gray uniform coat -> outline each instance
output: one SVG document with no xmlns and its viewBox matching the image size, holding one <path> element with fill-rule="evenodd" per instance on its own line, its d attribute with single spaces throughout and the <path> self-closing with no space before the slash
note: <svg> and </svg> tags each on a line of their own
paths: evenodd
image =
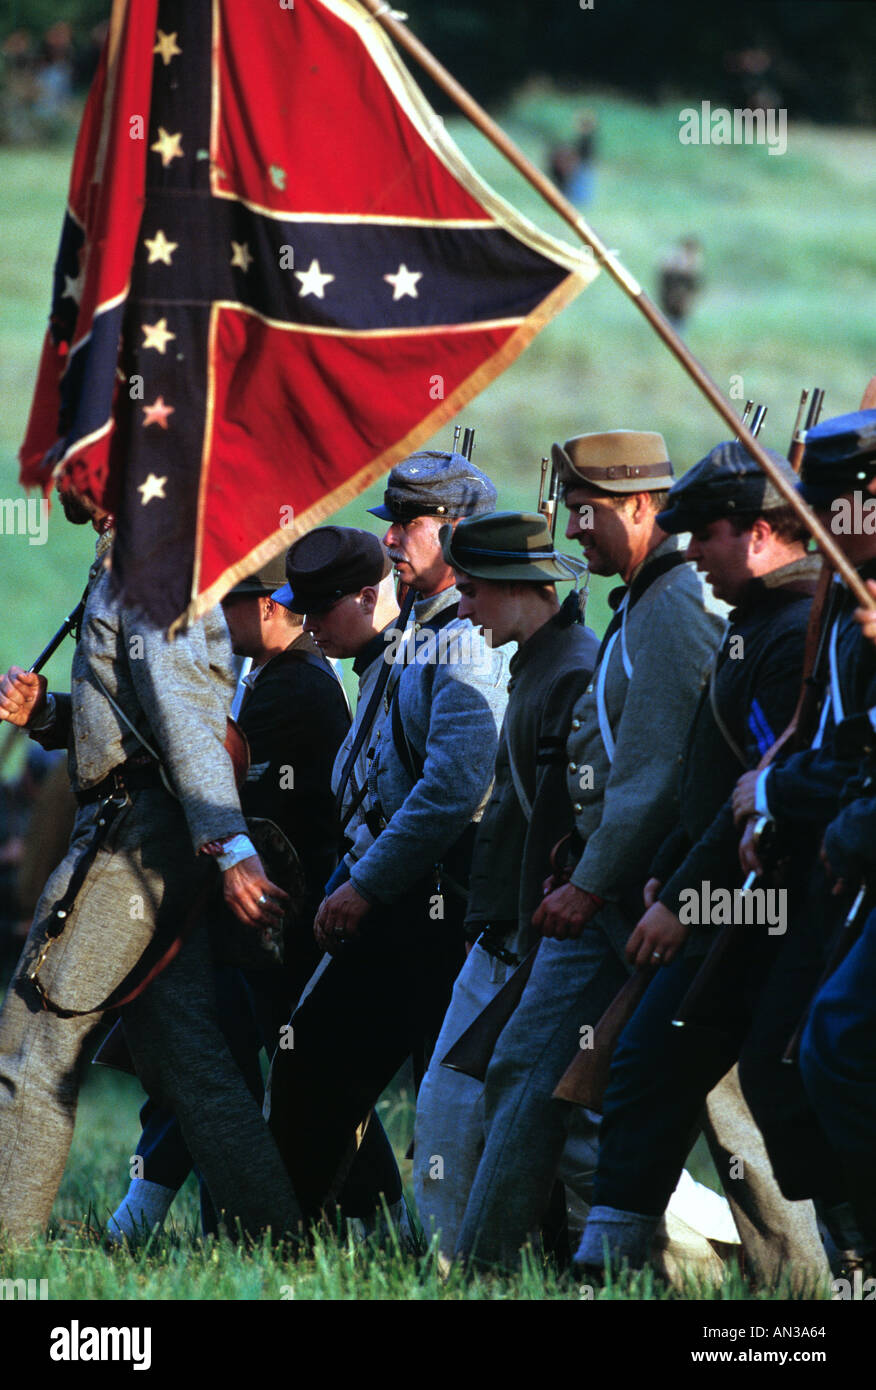
<svg viewBox="0 0 876 1390">
<path fill-rule="evenodd" d="M 352 886 L 370 902 L 393 902 L 420 881 L 482 811 L 490 793 L 499 731 L 507 698 L 509 652 L 503 649 L 492 651 L 467 619 L 453 619 L 437 632 L 427 632 L 429 622 L 460 600 L 458 590 L 454 586 L 414 605 L 413 646 L 398 682 L 397 700 L 403 728 L 414 757 L 422 764 L 422 776 L 414 782 L 393 741 L 390 717 L 383 721 L 368 780 L 373 804 L 379 804 L 388 825 L 351 870 Z"/>
<path fill-rule="evenodd" d="M 45 885 L 22 957 L 0 1013 L 0 1219 L 15 1239 L 24 1239 L 48 1220 L 72 1135 L 84 1045 L 109 994 L 142 978 L 143 962 L 161 939 L 174 938 L 200 886 L 215 882 L 216 866 L 195 850 L 208 841 L 246 831 L 224 742 L 226 712 L 233 688 L 228 633 L 218 609 L 171 643 L 124 610 L 110 590 L 108 575 L 99 569 L 91 585 L 73 667 L 73 702 L 60 698 L 53 732 L 57 740 L 72 728 L 71 771 L 79 789 L 95 785 L 120 762 L 143 751 L 98 682 L 162 758 L 177 797 L 160 785 L 134 790 L 121 807 L 81 886 L 63 932 L 51 945 L 38 976 L 54 1003 L 73 1017 L 42 1009 L 28 974 L 46 940 L 52 907 L 62 895 L 102 813 L 100 802 L 79 809 L 68 854 Z M 300 1213 L 282 1161 L 218 1027 L 206 928 L 194 928 L 170 965 L 122 1010 L 126 1037 L 138 1074 L 152 1097 L 175 1111 L 192 1157 L 206 1178 L 215 1206 L 254 1232 L 270 1224 L 276 1233 L 295 1228 Z"/>
<path fill-rule="evenodd" d="M 572 883 L 605 899 L 634 924 L 643 910 L 641 893 L 654 853 L 678 818 L 678 780 L 685 742 L 709 663 L 721 637 L 727 608 L 716 601 L 691 564 L 681 564 L 656 578 L 630 610 L 622 635 L 613 645 L 605 674 L 605 708 L 617 749 L 610 760 L 598 719 L 596 678 L 575 707 L 568 743 L 567 788 L 572 804 L 576 829 L 585 846 L 572 874 Z M 628 929 L 615 912 L 600 914 L 619 952 L 625 947 Z M 671 536 L 650 553 L 641 569 L 678 549 L 678 539 Z M 628 676 L 623 653 L 624 639 L 632 674 Z"/>
<path fill-rule="evenodd" d="M 551 848 L 569 828 L 569 810 L 564 794 L 565 746 L 573 708 L 589 682 L 599 644 L 591 629 L 568 621 L 568 610 L 562 610 L 520 647 L 510 663 L 509 701 L 499 740 L 493 791 L 478 829 L 473 858 L 466 929 L 470 938 L 489 924 L 513 928 L 505 945 L 519 955 L 528 949 L 532 914 L 541 899 L 543 882 L 548 873 Z M 512 756 L 531 813 L 527 815 L 514 784 L 510 760 Z"/>
</svg>

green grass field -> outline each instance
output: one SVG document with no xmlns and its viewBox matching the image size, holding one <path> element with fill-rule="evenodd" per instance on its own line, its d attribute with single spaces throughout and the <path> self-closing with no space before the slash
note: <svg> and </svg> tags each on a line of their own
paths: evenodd
<svg viewBox="0 0 876 1390">
<path fill-rule="evenodd" d="M 688 326 L 687 341 L 725 391 L 741 376 L 743 391 L 771 408 L 762 437 L 771 448 L 786 449 L 801 386 L 826 389 L 826 415 L 854 409 L 876 365 L 876 222 L 869 174 L 876 161 L 876 133 L 789 125 L 788 153 L 771 157 L 764 148 L 682 146 L 678 140 L 678 107 L 700 101 L 696 93 L 672 107 L 646 108 L 611 97 L 589 94 L 586 103 L 600 115 L 601 141 L 596 200 L 586 214 L 599 234 L 651 293 L 658 259 L 679 234 L 696 233 L 706 248 L 707 288 Z M 140 1253 L 108 1256 L 80 1228 L 84 1219 L 99 1227 L 124 1191 L 142 1094 L 134 1081 L 95 1069 L 86 1079 L 72 1155 L 55 1210 L 61 1224 L 52 1239 L 26 1255 L 0 1254 L 0 1276 L 49 1278 L 51 1298 L 281 1298 L 284 1285 L 298 1299 L 579 1299 L 579 1287 L 530 1261 L 521 1277 L 439 1282 L 433 1256 L 407 1260 L 393 1251 L 355 1251 L 342 1241 L 325 1243 L 301 1266 L 280 1265 L 267 1250 L 247 1256 L 231 1246 L 198 1248 L 195 1194 L 191 1180 L 174 1209 L 174 1229 Z M 539 458 L 552 441 L 580 432 L 620 427 L 661 430 L 681 472 L 728 432 L 621 292 L 603 274 L 462 417 L 478 431 L 476 461 L 498 480 L 501 506 L 535 508 Z M 0 182 L 4 191 L 4 237 L 0 271 L 0 496 L 18 496 L 16 452 L 23 434 L 47 310 L 53 257 L 63 209 L 71 149 L 0 151 Z M 26 537 L 3 535 L 0 570 L 0 665 L 30 662 L 78 596 L 91 552 L 90 533 L 68 527 L 55 509 L 46 546 L 30 546 Z M 538 163 L 549 141 L 568 132 L 580 102 L 531 88 L 504 117 L 506 128 Z M 530 217 L 566 238 L 566 228 L 479 135 L 453 120 L 452 132 L 483 176 Z M 401 1153 L 411 1135 L 410 1097 L 396 1086 L 382 1103 Z M 725 1299 L 774 1297 L 731 1274 L 720 1289 L 690 1287 L 684 1296 Z M 601 1292 L 604 1298 L 671 1297 L 647 1276 Z M 599 632 L 606 622 L 606 582 L 596 580 L 588 618 Z M 366 525 L 363 510 L 382 490 L 376 488 L 338 515 L 342 522 Z M 63 689 L 69 657 L 59 653 L 48 671 Z M 434 443 L 449 446 L 450 429 Z"/>
</svg>

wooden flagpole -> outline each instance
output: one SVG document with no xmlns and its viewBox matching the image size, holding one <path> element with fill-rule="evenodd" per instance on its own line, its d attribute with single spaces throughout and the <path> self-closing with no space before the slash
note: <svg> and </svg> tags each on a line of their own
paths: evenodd
<svg viewBox="0 0 876 1390">
<path fill-rule="evenodd" d="M 703 394 L 803 521 L 818 545 L 863 607 L 876 609 L 876 602 L 845 555 L 793 486 L 782 476 L 748 428 L 742 423 L 711 377 L 654 303 L 578 212 L 541 170 L 533 164 L 477 102 L 412 33 L 385 0 L 359 0 L 398 44 L 416 59 L 432 79 L 535 188 L 587 245 L 598 262 L 634 303 Z"/>
</svg>

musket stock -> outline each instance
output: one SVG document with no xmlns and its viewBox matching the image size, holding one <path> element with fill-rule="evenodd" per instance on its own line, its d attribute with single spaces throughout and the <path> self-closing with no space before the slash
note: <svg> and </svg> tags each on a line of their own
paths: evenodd
<svg viewBox="0 0 876 1390">
<path fill-rule="evenodd" d="M 554 1098 L 601 1113 L 604 1094 L 608 1081 L 613 1055 L 621 1034 L 634 1014 L 654 975 L 656 967 L 648 965 L 640 968 L 627 980 L 601 1017 L 594 1030 L 593 1045 L 590 1049 L 581 1047 L 564 1073 L 552 1094 Z"/>
<path fill-rule="evenodd" d="M 442 1059 L 441 1065 L 483 1081 L 498 1038 L 520 1001 L 532 970 L 539 943 L 536 943 L 502 987 Z"/>
</svg>

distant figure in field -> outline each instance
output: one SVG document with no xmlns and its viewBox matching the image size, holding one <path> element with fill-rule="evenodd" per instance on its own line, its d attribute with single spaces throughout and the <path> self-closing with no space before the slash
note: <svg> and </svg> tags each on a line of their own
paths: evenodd
<svg viewBox="0 0 876 1390">
<path fill-rule="evenodd" d="M 661 309 L 674 327 L 679 330 L 683 328 L 703 283 L 703 255 L 701 243 L 695 238 L 689 236 L 681 239 L 659 264 L 658 298 Z"/>
<path fill-rule="evenodd" d="M 564 194 L 578 206 L 588 206 L 592 200 L 595 186 L 595 167 L 597 118 L 593 112 L 585 110 L 577 119 L 577 134 L 572 140 L 552 147 L 549 154 L 549 171 L 553 180 Z"/>
</svg>

